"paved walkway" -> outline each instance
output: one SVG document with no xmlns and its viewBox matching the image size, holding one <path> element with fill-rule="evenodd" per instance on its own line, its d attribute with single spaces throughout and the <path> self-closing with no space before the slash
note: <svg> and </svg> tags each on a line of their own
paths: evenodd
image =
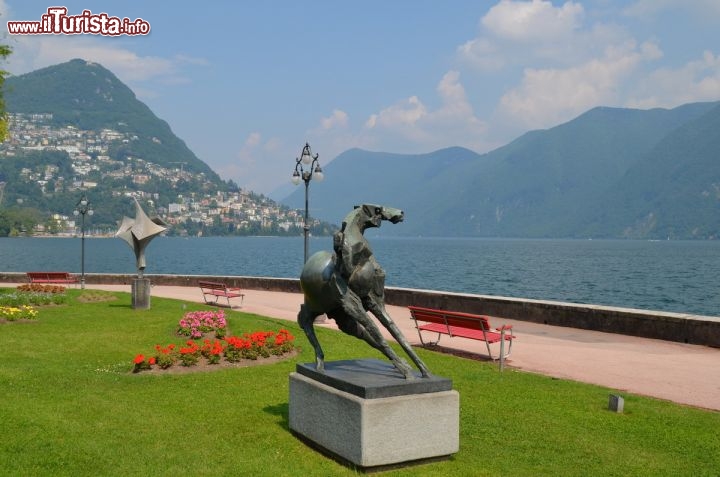
<svg viewBox="0 0 720 477">
<path fill-rule="evenodd" d="M 720 349 L 672 342 L 510 320 L 494 319 L 491 324 L 512 324 L 517 338 L 506 366 L 531 372 L 604 386 L 620 392 L 649 396 L 688 405 L 720 411 Z M 302 294 L 244 290 L 245 296 L 243 306 L 233 306 L 234 310 L 295 321 L 302 299 Z M 172 298 L 203 303 L 203 298 L 197 287 L 153 286 L 152 296 Z M 420 343 L 408 311 L 405 307 L 388 306 L 388 311 L 412 345 Z M 484 343 L 465 339 L 444 337 L 440 344 L 463 351 L 482 351 Z M 90 288 L 130 292 L 129 285 L 86 285 Z M 335 328 L 333 319 L 317 326 Z"/>
</svg>

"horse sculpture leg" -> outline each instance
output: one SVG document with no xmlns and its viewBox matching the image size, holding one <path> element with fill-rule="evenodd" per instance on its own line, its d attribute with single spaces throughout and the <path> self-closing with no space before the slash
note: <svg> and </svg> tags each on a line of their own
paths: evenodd
<svg viewBox="0 0 720 477">
<path fill-rule="evenodd" d="M 349 335 L 354 336 L 365 341 L 374 348 L 382 352 L 405 377 L 409 379 L 414 378 L 413 371 L 410 365 L 394 352 L 382 335 L 379 328 L 367 314 L 363 306 L 361 300 L 351 292 L 344 296 L 341 307 L 328 313 L 328 316 L 335 320 L 340 330 Z"/>
<path fill-rule="evenodd" d="M 314 349 L 316 361 L 316 368 L 319 372 L 324 370 L 324 354 L 316 335 L 313 326 L 314 321 L 319 314 L 312 311 L 310 309 L 306 304 L 302 304 L 297 319 L 299 325 L 303 330 Z"/>
<path fill-rule="evenodd" d="M 429 371 L 427 367 L 415 352 L 402 333 L 387 312 L 383 304 L 378 303 L 375 298 L 369 297 L 365 301 L 364 305 L 385 327 L 399 344 L 419 369 L 423 377 L 429 377 Z"/>
</svg>

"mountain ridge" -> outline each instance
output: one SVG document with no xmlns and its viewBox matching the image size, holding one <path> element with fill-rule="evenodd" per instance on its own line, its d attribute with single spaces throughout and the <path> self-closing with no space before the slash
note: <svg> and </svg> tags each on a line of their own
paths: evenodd
<svg viewBox="0 0 720 477">
<path fill-rule="evenodd" d="M 406 221 L 402 226 L 381 232 L 388 235 L 417 235 L 487 237 L 581 238 L 667 238 L 667 230 L 651 226 L 641 230 L 634 225 L 640 219 L 621 213 L 624 209 L 634 209 L 633 204 L 622 204 L 621 197 L 633 197 L 628 190 L 644 182 L 638 164 L 678 141 L 672 133 L 685 128 L 694 131 L 714 119 L 719 102 L 685 104 L 671 109 L 656 108 L 648 110 L 602 107 L 594 108 L 567 122 L 545 130 L 530 131 L 501 147 L 484 154 L 467 151 L 462 161 L 443 161 L 448 154 L 457 154 L 462 148 L 447 148 L 427 154 L 403 155 L 369 152 L 356 149 L 342 153 L 325 167 L 326 180 L 311 191 L 311 204 L 317 217 L 332 221 L 339 220 L 360 199 L 406 209 Z M 664 203 L 662 211 L 643 211 L 669 217 L 679 224 L 670 233 L 671 238 L 715 238 L 720 232 L 720 222 L 706 213 L 701 218 L 692 207 L 671 209 Z M 692 185 L 708 172 L 716 176 L 713 154 L 720 154 L 720 146 L 711 142 L 703 153 L 704 170 L 693 169 Z M 297 204 L 297 191 L 283 201 L 290 206 Z M 386 161 L 381 168 L 375 166 L 373 159 L 382 154 Z M 684 156 L 687 145 L 672 153 Z M 710 136 L 711 127 L 706 127 L 702 135 Z M 669 191 L 673 184 L 664 184 Z"/>
</svg>

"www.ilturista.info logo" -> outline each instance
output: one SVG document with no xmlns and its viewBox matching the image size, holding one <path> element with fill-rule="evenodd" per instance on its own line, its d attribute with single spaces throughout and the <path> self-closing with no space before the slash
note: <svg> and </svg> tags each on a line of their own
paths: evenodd
<svg viewBox="0 0 720 477">
<path fill-rule="evenodd" d="M 47 9 L 47 13 L 42 15 L 40 21 L 7 21 L 8 34 L 16 35 L 61 34 L 89 34 L 115 36 L 124 35 L 147 35 L 150 31 L 150 24 L 140 18 L 133 20 L 111 16 L 104 13 L 94 14 L 89 10 L 85 10 L 79 15 L 67 15 L 67 7 L 51 7 Z"/>
</svg>

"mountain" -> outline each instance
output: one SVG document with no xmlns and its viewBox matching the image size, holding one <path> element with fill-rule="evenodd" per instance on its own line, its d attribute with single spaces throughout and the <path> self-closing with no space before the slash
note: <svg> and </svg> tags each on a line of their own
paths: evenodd
<svg viewBox="0 0 720 477">
<path fill-rule="evenodd" d="M 137 136 L 136 140 L 118 146 L 110 153 L 114 158 L 140 157 L 160 165 L 175 167 L 180 162 L 188 172 L 204 173 L 212 182 L 220 182 L 219 176 L 206 164 L 196 157 L 183 141 L 176 136 L 166 122 L 160 119 L 143 103 L 137 99 L 134 93 L 111 72 L 99 64 L 79 59 L 75 59 L 68 62 L 43 68 L 26 74 L 10 77 L 6 80 L 5 89 L 6 108 L 8 112 L 28 114 L 52 113 L 54 126 L 72 126 L 85 130 L 98 130 L 106 128 Z"/>
<path fill-rule="evenodd" d="M 716 137 L 719 103 L 693 103 L 670 109 L 643 110 L 601 107 L 595 108 L 568 122 L 546 130 L 529 132 L 503 147 L 482 155 L 460 148 L 451 148 L 420 155 L 387 154 L 354 149 L 343 153 L 324 167 L 326 181 L 310 184 L 310 204 L 313 215 L 338 224 L 354 204 L 364 201 L 391 205 L 406 210 L 406 222 L 382 229 L 382 234 L 393 235 L 504 237 L 561 237 L 706 238 L 720 234 L 720 214 L 714 214 L 720 195 L 720 179 L 714 172 L 720 165 L 716 159 L 720 153 Z M 299 189 L 284 200 L 286 204 L 299 208 L 303 193 Z"/>
<path fill-rule="evenodd" d="M 338 225 L 354 205 L 362 203 L 379 203 L 406 208 L 412 203 L 425 203 L 422 198 L 426 193 L 425 186 L 440 183 L 446 183 L 448 179 L 443 177 L 444 171 L 452 170 L 459 164 L 476 160 L 481 156 L 459 146 L 421 155 L 407 155 L 377 152 L 370 152 L 359 149 L 347 150 L 323 168 L 326 178 L 321 182 L 312 180 L 309 187 L 309 202 L 311 215 Z M 438 191 L 436 208 L 441 209 L 455 202 L 451 191 Z M 301 184 L 286 202 L 304 206 L 304 186 Z"/>
<path fill-rule="evenodd" d="M 699 238 L 716 237 L 720 235 L 720 126 L 720 103 L 701 116 L 691 119 L 666 135 L 635 163 L 620 180 L 609 190 L 604 204 L 594 203 L 593 207 L 603 211 L 591 220 L 586 220 L 588 233 L 601 229 L 604 222 L 614 223 L 616 228 L 608 230 L 609 235 L 636 238 L 650 236 L 656 238 Z"/>
<path fill-rule="evenodd" d="M 189 235 L 300 235 L 303 227 L 302 212 L 283 207 L 263 196 L 240 188 L 231 181 L 225 182 L 190 150 L 135 94 L 112 73 L 100 65 L 82 60 L 74 60 L 8 79 L 5 84 L 5 97 L 10 129 L 8 138 L 0 144 L 0 236 L 41 233 L 71 235 L 77 233 L 80 226 L 73 214 L 81 197 L 89 199 L 94 213 L 89 223 L 93 234 L 111 234 L 116 230 L 118 219 L 135 214 L 134 198 L 140 200 L 144 209 L 171 225 L 168 234 Z M 326 235 L 333 232 L 332 225 L 313 221 L 310 231 L 315 235 Z"/>
</svg>

